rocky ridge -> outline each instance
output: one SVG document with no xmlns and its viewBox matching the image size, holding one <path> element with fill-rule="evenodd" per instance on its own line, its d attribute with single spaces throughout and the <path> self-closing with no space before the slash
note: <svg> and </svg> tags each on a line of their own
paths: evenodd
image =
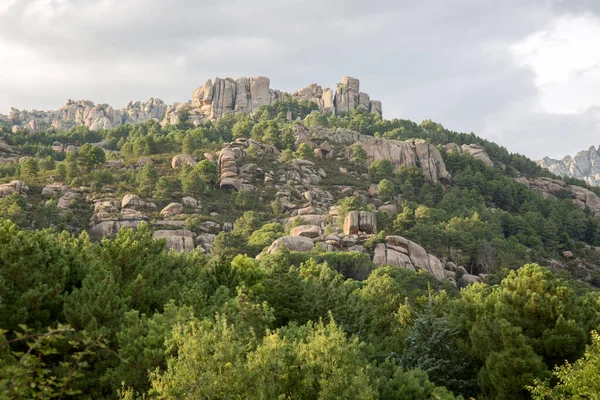
<svg viewBox="0 0 600 400">
<path fill-rule="evenodd" d="M 563 159 L 558 160 L 547 157 L 537 161 L 538 165 L 547 169 L 555 175 L 563 177 L 573 177 L 583 180 L 588 184 L 594 186 L 600 186 L 600 147 L 597 151 L 596 146 L 592 146 L 587 150 L 579 152 L 573 157 L 566 155 Z"/>
<path fill-rule="evenodd" d="M 153 119 L 163 124 L 175 124 L 179 122 L 183 112 L 187 113 L 190 120 L 197 125 L 208 119 L 216 119 L 227 113 L 254 113 L 261 105 L 269 105 L 275 101 L 290 98 L 314 102 L 320 110 L 335 113 L 346 112 L 359 108 L 381 115 L 382 106 L 380 101 L 371 100 L 369 95 L 360 91 L 359 79 L 345 76 L 334 90 L 312 84 L 291 94 L 270 88 L 270 79 L 266 77 L 237 78 L 218 78 L 210 79 L 192 93 L 191 100 L 168 105 L 159 99 L 151 98 L 145 102 L 130 102 L 125 108 L 117 109 L 105 104 L 98 104 L 85 100 L 73 101 L 69 99 L 66 105 L 57 110 L 44 111 L 11 109 L 8 115 L 0 115 L 0 121 L 12 126 L 13 132 L 23 129 L 34 132 L 49 128 L 60 130 L 67 130 L 76 126 L 85 126 L 91 130 L 110 129 L 122 125 L 140 123 Z"/>
<path fill-rule="evenodd" d="M 546 178 L 526 178 L 523 177 L 515 179 L 529 188 L 542 194 L 543 198 L 554 197 L 565 198 L 570 198 L 575 205 L 580 209 L 589 208 L 596 217 L 600 217 L 600 199 L 596 194 L 589 190 L 580 186 L 570 185 L 561 180 Z"/>
<path fill-rule="evenodd" d="M 375 210 L 394 216 L 403 202 L 401 197 L 395 197 L 386 202 L 379 198 L 377 185 L 354 187 L 349 182 L 369 182 L 369 176 L 353 169 L 340 167 L 340 163 L 350 167 L 348 148 L 357 143 L 365 148 L 367 155 L 366 167 L 374 160 L 389 160 L 397 169 L 401 166 L 420 168 L 429 183 L 448 184 L 451 179 L 438 149 L 424 140 L 397 141 L 365 136 L 347 129 L 334 129 L 296 125 L 293 129 L 296 147 L 303 143 L 312 148 L 314 160 L 301 159 L 279 160 L 280 151 L 271 145 L 244 138 L 223 144 L 218 152 L 204 154 L 204 159 L 216 161 L 219 171 L 219 180 L 215 185 L 221 190 L 256 192 L 261 196 L 276 196 L 285 215 L 271 222 L 280 222 L 286 229 L 287 235 L 276 240 L 264 249 L 262 254 L 272 253 L 283 247 L 297 252 L 309 252 L 316 248 L 332 252 L 358 252 L 370 255 L 375 265 L 387 265 L 430 272 L 440 282 L 448 280 L 457 285 L 478 281 L 483 278 L 474 276 L 458 279 L 451 264 L 424 250 L 420 245 L 398 236 L 387 236 L 372 249 L 368 242 L 380 241 Z M 164 240 L 166 248 L 178 251 L 210 252 L 218 232 L 233 230 L 233 223 L 226 217 L 213 219 L 213 214 L 207 216 L 200 201 L 188 196 L 171 202 L 161 209 L 154 203 L 154 199 L 146 199 L 132 193 L 117 197 L 109 188 L 93 195 L 85 188 L 73 188 L 61 184 L 51 183 L 42 188 L 40 195 L 45 199 L 56 199 L 60 209 L 66 211 L 78 205 L 87 204 L 93 208 L 87 231 L 95 239 L 114 235 L 121 227 L 134 228 L 143 222 L 148 223 L 155 229 L 154 238 Z M 356 197 L 372 211 L 351 211 L 342 216 L 336 204 L 337 199 L 351 196 Z M 0 186 L 0 197 L 14 193 L 27 194 L 30 190 L 22 180 Z M 186 165 L 195 166 L 198 160 L 184 153 L 172 157 L 171 168 L 179 169 Z M 327 181 L 331 174 L 347 175 L 348 184 L 333 184 Z M 109 160 L 106 167 L 127 169 L 120 160 Z M 132 168 L 138 168 L 151 160 L 141 159 Z M 198 224 L 193 227 L 186 221 L 199 217 Z M 248 151 L 252 145 L 254 156 Z"/>
</svg>

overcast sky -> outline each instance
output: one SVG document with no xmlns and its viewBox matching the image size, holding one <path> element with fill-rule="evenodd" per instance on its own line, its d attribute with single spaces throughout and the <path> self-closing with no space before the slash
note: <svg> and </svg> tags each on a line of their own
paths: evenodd
<svg viewBox="0 0 600 400">
<path fill-rule="evenodd" d="M 600 143 L 600 0 L 387 0 L 383 1 L 297 0 L 0 0 L 0 113 L 7 114 L 11 106 L 21 109 L 57 109 L 69 99 L 87 99 L 121 108 L 129 101 L 159 97 L 168 103 L 190 100 L 192 91 L 210 77 L 270 76 L 271 87 L 292 92 L 313 82 L 331 88 L 345 75 L 359 77 L 362 90 L 383 102 L 384 118 L 432 119 L 455 131 L 472 132 L 536 159 L 547 155 L 558 158 Z"/>
</svg>

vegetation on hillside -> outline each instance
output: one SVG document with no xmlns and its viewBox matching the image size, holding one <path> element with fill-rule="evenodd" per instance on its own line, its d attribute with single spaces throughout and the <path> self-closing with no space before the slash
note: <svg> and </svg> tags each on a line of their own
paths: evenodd
<svg viewBox="0 0 600 400">
<path fill-rule="evenodd" d="M 2 131 L 2 139 L 22 156 L 18 163 L 0 164 L 0 178 L 4 183 L 18 178 L 31 187 L 28 197 L 13 193 L 0 201 L 0 398 L 43 398 L 386 399 L 444 399 L 467 398 L 512 399 L 592 398 L 597 394 L 600 315 L 600 251 L 600 221 L 588 209 L 578 210 L 569 198 L 544 198 L 513 179 L 518 176 L 552 176 L 527 158 L 472 134 L 454 133 L 431 121 L 386 120 L 358 110 L 338 116 L 316 112 L 314 103 L 289 101 L 261 107 L 254 115 L 229 115 L 195 128 L 182 114 L 180 123 L 163 127 L 154 121 L 94 133 L 80 126 L 67 132 L 48 130 L 38 133 Z M 376 212 L 378 231 L 364 246 L 371 250 L 388 235 L 400 235 L 421 244 L 430 253 L 464 267 L 469 274 L 485 276 L 485 281 L 460 289 L 427 273 L 389 266 L 376 267 L 367 253 L 324 251 L 317 247 L 308 254 L 282 249 L 268 255 L 262 251 L 291 229 L 281 221 L 290 216 L 272 187 L 249 193 L 216 189 L 220 170 L 209 155 L 234 138 L 248 138 L 277 147 L 282 156 L 264 156 L 249 147 L 246 156 L 267 172 L 275 162 L 289 163 L 293 158 L 310 159 L 327 172 L 322 188 L 348 186 L 362 191 L 377 183 L 379 200 L 399 203 L 398 213 Z M 49 182 L 87 187 L 89 197 L 133 193 L 162 207 L 189 195 L 202 202 L 202 212 L 185 220 L 185 228 L 199 234 L 207 220 L 233 228 L 216 235 L 212 252 L 165 252 L 165 241 L 152 239 L 152 222 L 159 217 L 157 210 L 148 213 L 150 221 L 95 242 L 86 232 L 92 211 L 86 202 L 74 202 L 66 209 L 39 194 Z M 362 134 L 400 140 L 422 138 L 437 146 L 453 179 L 449 186 L 428 184 L 419 168 L 401 168 L 395 176 L 387 162 L 364 165 L 366 155 L 354 145 L 338 160 L 313 160 L 310 148 L 295 145 L 294 125 L 351 129 Z M 444 150 L 448 142 L 482 145 L 497 167 L 490 168 L 470 156 Z M 357 196 L 335 198 L 341 217 L 353 210 L 376 210 Z M 171 158 L 183 152 L 200 160 L 196 167 L 171 168 Z M 78 147 L 70 152 L 53 151 L 53 143 Z M 342 173 L 340 168 L 357 171 L 356 175 Z M 291 226 L 302 225 L 301 215 Z"/>
</svg>

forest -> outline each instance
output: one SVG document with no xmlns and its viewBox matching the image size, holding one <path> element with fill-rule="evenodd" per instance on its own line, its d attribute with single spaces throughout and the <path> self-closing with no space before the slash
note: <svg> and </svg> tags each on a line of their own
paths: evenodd
<svg viewBox="0 0 600 400">
<path fill-rule="evenodd" d="M 3 127 L 0 138 L 11 151 L 0 164 L 0 182 L 26 182 L 28 192 L 0 195 L 0 398 L 117 399 L 592 399 L 600 397 L 600 220 L 589 207 L 578 207 L 569 191 L 544 196 L 515 179 L 558 178 L 525 157 L 472 134 L 453 132 L 432 121 L 387 120 L 359 109 L 338 115 L 318 111 L 314 103 L 289 99 L 262 107 L 253 114 L 229 114 L 195 127 L 182 112 L 179 124 L 163 126 L 155 121 L 92 132 L 81 125 L 64 132 L 48 128 L 35 133 Z M 331 159 L 315 158 L 312 146 L 298 138 L 302 132 L 347 132 L 394 141 L 423 139 L 438 149 L 452 182 L 430 182 L 418 166 L 395 168 L 388 159 L 369 162 L 360 144 L 333 145 L 336 153 Z M 306 193 L 332 193 L 330 202 L 337 212 L 321 220 L 320 236 L 335 237 L 344 219 L 353 211 L 373 213 L 378 231 L 352 240 L 352 251 L 336 251 L 319 243 L 306 252 L 271 247 L 308 221 L 293 206 Z M 392 235 L 408 239 L 453 268 L 442 282 L 426 270 L 374 263 L 373 255 Z M 134 224 L 98 238 L 89 228 L 101 214 L 94 205 L 131 194 L 152 205 Z M 234 190 L 221 188 L 222 164 L 212 155 L 236 139 L 252 141 L 243 154 L 257 190 Z M 153 236 L 164 220 L 196 237 L 211 237 L 211 244 L 188 251 L 165 250 L 167 241 Z M 324 171 L 319 184 L 301 188 L 291 178 L 268 186 L 269 171 L 288 170 L 300 160 Z M 494 164 L 492 168 L 472 156 L 448 150 L 447 143 L 481 146 Z M 180 218 L 165 218 L 161 211 L 185 197 L 197 202 L 184 204 Z M 51 185 L 77 189 L 71 197 L 44 193 Z M 199 162 L 174 169 L 171 161 L 181 153 Z M 565 183 L 600 196 L 600 190 L 571 178 Z M 126 220 L 124 207 L 117 218 Z M 460 284 L 468 276 L 478 280 Z"/>
</svg>

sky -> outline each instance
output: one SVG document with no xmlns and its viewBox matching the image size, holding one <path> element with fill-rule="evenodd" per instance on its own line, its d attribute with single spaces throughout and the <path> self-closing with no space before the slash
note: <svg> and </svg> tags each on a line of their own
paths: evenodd
<svg viewBox="0 0 600 400">
<path fill-rule="evenodd" d="M 8 114 L 11 106 L 20 109 L 58 109 L 69 99 L 86 99 L 120 108 L 130 101 L 158 97 L 169 103 L 189 100 L 194 89 L 213 77 L 269 76 L 272 88 L 292 92 L 313 82 L 333 89 L 343 76 L 359 77 L 361 90 L 382 101 L 384 118 L 404 118 L 418 122 L 429 118 L 452 130 L 474 133 L 536 160 L 545 156 L 557 158 L 600 144 L 600 0 L 374 0 L 368 1 L 330 0 L 0 0 L 0 113 Z"/>
</svg>

